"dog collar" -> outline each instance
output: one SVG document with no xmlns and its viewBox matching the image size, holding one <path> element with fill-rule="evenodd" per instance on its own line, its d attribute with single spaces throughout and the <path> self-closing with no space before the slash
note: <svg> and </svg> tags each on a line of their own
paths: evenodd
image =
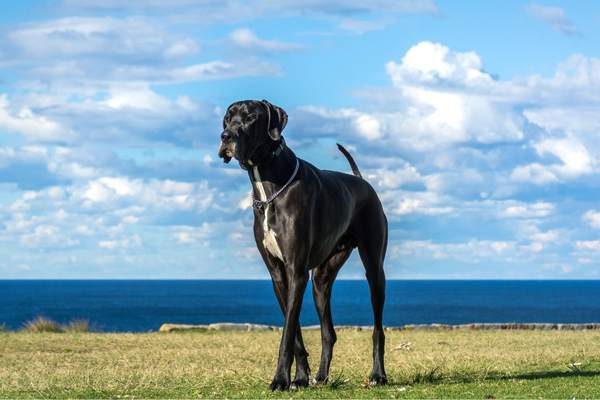
<svg viewBox="0 0 600 400">
<path fill-rule="evenodd" d="M 270 157 L 267 161 L 268 161 L 278 156 L 283 151 L 285 142 L 283 138 L 283 136 L 280 141 L 275 150 L 271 151 L 270 156 Z M 251 158 L 257 150 L 255 149 L 252 155 L 247 159 L 246 164 L 253 167 L 253 166 L 257 166 L 264 163 L 265 162 L 258 164 L 259 163 L 254 163 Z M 245 169 L 243 166 L 241 167 Z"/>
<path fill-rule="evenodd" d="M 254 197 L 254 193 L 252 194 L 253 202 L 253 208 L 258 212 L 262 214 L 268 205 L 287 188 L 297 174 L 299 167 L 299 160 L 296 156 L 296 163 L 295 168 L 291 176 L 285 184 L 277 191 L 273 194 L 265 201 L 259 200 Z"/>
</svg>

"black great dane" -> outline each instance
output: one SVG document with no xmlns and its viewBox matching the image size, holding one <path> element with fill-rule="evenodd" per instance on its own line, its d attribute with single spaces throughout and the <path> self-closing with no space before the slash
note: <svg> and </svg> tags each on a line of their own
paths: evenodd
<svg viewBox="0 0 600 400">
<path fill-rule="evenodd" d="M 288 119 L 284 110 L 266 101 L 245 100 L 230 104 L 224 117 L 220 148 L 217 154 L 227 163 L 234 157 L 243 169 L 247 170 L 253 189 L 254 235 L 258 249 L 270 273 L 275 293 L 285 318 L 276 371 L 269 389 L 278 390 L 307 386 L 309 382 L 308 354 L 303 343 L 299 319 L 303 295 L 312 269 L 313 294 L 321 325 L 322 349 L 320 364 L 314 383 L 323 383 L 327 381 L 336 336 L 332 320 L 330 302 L 333 283 L 339 270 L 356 246 L 366 271 L 374 316 L 373 343 L 373 366 L 370 378 L 371 384 L 385 384 L 387 380 L 384 365 L 384 335 L 382 320 L 385 295 L 385 277 L 383 266 L 387 243 L 387 220 L 380 201 L 371 185 L 365 181 L 351 155 L 339 144 L 339 149 L 348 160 L 354 175 L 319 169 L 298 157 L 285 144 L 282 133 Z M 296 378 L 291 382 L 290 371 L 295 357 Z"/>
</svg>

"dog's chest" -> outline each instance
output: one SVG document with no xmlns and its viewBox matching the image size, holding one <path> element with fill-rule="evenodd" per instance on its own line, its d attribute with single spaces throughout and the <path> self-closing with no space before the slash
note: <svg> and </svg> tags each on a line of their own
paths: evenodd
<svg viewBox="0 0 600 400">
<path fill-rule="evenodd" d="M 270 228 L 268 223 L 271 204 L 267 204 L 264 209 L 264 213 L 258 218 L 262 217 L 263 236 L 262 243 L 265 249 L 273 256 L 283 261 L 283 255 L 277 241 L 276 233 Z M 255 185 L 261 201 L 266 201 L 267 199 L 266 193 L 257 167 L 253 167 L 253 172 L 255 180 Z"/>
</svg>

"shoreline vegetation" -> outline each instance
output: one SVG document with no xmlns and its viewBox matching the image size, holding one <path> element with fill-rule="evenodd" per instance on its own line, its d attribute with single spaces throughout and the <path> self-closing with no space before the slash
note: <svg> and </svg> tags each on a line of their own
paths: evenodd
<svg viewBox="0 0 600 400">
<path fill-rule="evenodd" d="M 548 331 L 565 331 L 600 330 L 600 323 L 485 323 L 447 324 L 433 323 L 431 324 L 410 324 L 399 326 L 386 326 L 385 331 L 458 330 L 525 330 Z M 282 326 L 248 323 L 220 322 L 208 324 L 193 324 L 165 323 L 160 326 L 157 332 L 166 333 L 177 332 L 234 331 L 238 332 L 251 331 L 282 331 Z M 39 316 L 24 323 L 21 329 L 13 332 L 44 333 L 87 332 L 103 333 L 102 331 L 92 328 L 89 321 L 84 319 L 75 319 L 65 324 L 61 324 L 49 318 L 43 316 Z M 335 330 L 371 331 L 373 326 L 353 325 L 336 325 Z M 319 325 L 301 326 L 302 330 L 321 330 Z M 4 324 L 0 322 L 0 332 L 12 332 Z"/>
<path fill-rule="evenodd" d="M 411 324 L 400 326 L 385 326 L 385 331 L 439 330 L 551 330 L 568 331 L 591 330 L 600 330 L 600 323 L 484 323 L 454 324 Z M 159 332 L 168 333 L 172 332 L 195 331 L 281 331 L 283 327 L 271 325 L 265 325 L 250 323 L 224 323 L 217 323 L 197 325 L 187 324 L 179 324 L 165 323 L 159 328 Z M 351 325 L 336 325 L 335 330 L 344 329 L 358 331 L 368 331 L 372 330 L 372 326 Z M 310 325 L 308 326 L 301 326 L 302 330 L 320 330 L 320 325 Z"/>
<path fill-rule="evenodd" d="M 368 376 L 371 366 L 371 331 L 364 329 L 338 329 L 330 378 L 327 384 L 289 392 L 271 392 L 267 389 L 277 357 L 277 344 L 282 333 L 278 330 L 229 330 L 180 331 L 176 334 L 152 333 L 101 333 L 70 331 L 56 333 L 26 330 L 0 333 L 0 398 L 338 398 L 600 398 L 600 330 L 417 329 L 391 330 L 386 331 L 386 369 L 390 384 L 382 387 L 368 387 Z M 321 347 L 320 331 L 308 328 L 303 334 L 309 354 L 312 377 L 317 370 Z"/>
</svg>

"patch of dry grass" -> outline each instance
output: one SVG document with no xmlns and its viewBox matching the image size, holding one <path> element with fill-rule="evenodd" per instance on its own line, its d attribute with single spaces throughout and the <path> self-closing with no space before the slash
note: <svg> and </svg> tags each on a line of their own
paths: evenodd
<svg viewBox="0 0 600 400">
<path fill-rule="evenodd" d="M 59 333 L 64 331 L 63 327 L 58 323 L 50 319 L 40 316 L 39 316 L 34 319 L 25 323 L 23 329 L 25 331 L 32 333 Z"/>
<path fill-rule="evenodd" d="M 378 388 L 366 387 L 371 366 L 371 332 L 339 330 L 332 364 L 330 384 L 287 393 L 269 393 L 266 388 L 274 371 L 280 332 L 220 332 L 161 334 L 109 334 L 81 333 L 47 334 L 11 333 L 0 335 L 0 397 L 226 397 L 230 398 L 295 397 L 319 398 L 378 397 L 600 397 L 600 331 L 396 331 L 387 333 L 386 366 L 390 385 Z M 320 352 L 319 331 L 306 331 L 304 335 L 309 353 L 312 372 L 316 373 Z"/>
<path fill-rule="evenodd" d="M 22 330 L 25 332 L 34 333 L 45 333 L 82 332 L 90 332 L 90 326 L 88 320 L 79 319 L 70 321 L 67 325 L 62 325 L 55 321 L 42 316 L 38 316 L 32 320 L 25 323 Z M 1 332 L 5 329 L 0 329 Z"/>
<path fill-rule="evenodd" d="M 82 319 L 76 319 L 78 320 L 73 320 L 68 323 L 68 324 L 63 326 L 63 329 L 67 332 L 80 332 L 78 333 L 86 332 L 90 332 L 90 326 L 89 321 Z"/>
</svg>

